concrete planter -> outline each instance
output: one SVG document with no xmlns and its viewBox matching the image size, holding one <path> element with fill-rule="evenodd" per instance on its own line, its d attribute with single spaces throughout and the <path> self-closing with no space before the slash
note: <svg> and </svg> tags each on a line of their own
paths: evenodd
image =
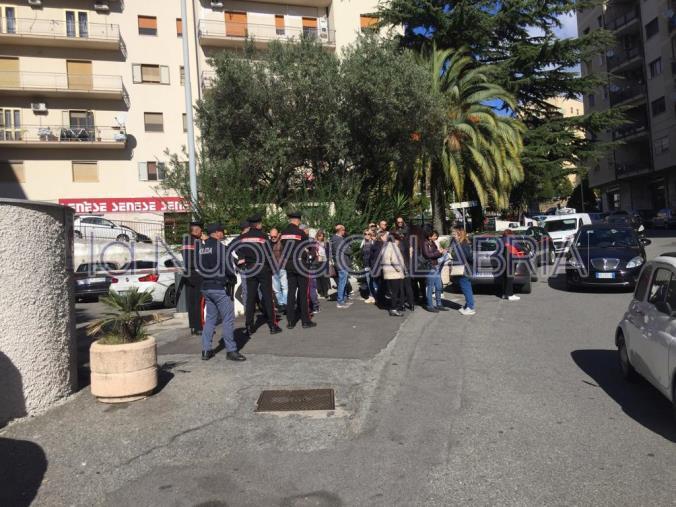
<svg viewBox="0 0 676 507">
<path fill-rule="evenodd" d="M 120 403 L 141 400 L 152 394 L 157 385 L 157 362 L 156 341 L 152 336 L 143 341 L 129 344 L 111 345 L 103 345 L 97 341 L 92 344 L 90 350 L 91 392 L 100 401 L 106 403 Z"/>
</svg>

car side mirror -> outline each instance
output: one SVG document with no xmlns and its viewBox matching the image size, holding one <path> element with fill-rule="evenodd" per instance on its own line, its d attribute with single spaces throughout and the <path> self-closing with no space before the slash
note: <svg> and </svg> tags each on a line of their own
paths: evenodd
<svg viewBox="0 0 676 507">
<path fill-rule="evenodd" d="M 671 316 L 669 317 L 674 317 L 674 312 L 670 304 L 664 301 L 662 301 L 654 303 L 655 307 L 659 312 Z"/>
<path fill-rule="evenodd" d="M 652 243 L 650 239 L 644 238 L 642 238 L 639 240 L 642 246 L 647 246 L 651 244 Z"/>
</svg>

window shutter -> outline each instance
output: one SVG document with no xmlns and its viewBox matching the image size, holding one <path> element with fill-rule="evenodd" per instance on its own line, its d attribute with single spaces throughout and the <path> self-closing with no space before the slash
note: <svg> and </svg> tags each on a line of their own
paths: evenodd
<svg viewBox="0 0 676 507">
<path fill-rule="evenodd" d="M 71 125 L 70 118 L 70 111 L 62 111 L 62 126 L 67 127 L 69 127 Z"/>
<path fill-rule="evenodd" d="M 169 74 L 169 67 L 167 66 L 161 66 L 160 69 L 160 83 L 163 84 L 168 84 L 170 83 Z"/>
<path fill-rule="evenodd" d="M 139 64 L 134 64 L 132 65 L 133 83 L 141 83 L 142 81 L 142 76 L 141 65 Z"/>
<path fill-rule="evenodd" d="M 147 162 L 139 162 L 138 164 L 139 178 L 140 181 L 148 181 L 148 175 Z"/>
<path fill-rule="evenodd" d="M 165 177 L 165 163 L 161 162 L 157 164 L 157 179 L 162 181 Z"/>
</svg>

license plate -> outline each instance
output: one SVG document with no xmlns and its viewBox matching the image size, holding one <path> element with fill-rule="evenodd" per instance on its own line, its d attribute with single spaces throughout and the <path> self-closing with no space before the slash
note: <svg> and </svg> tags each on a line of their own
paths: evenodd
<svg viewBox="0 0 676 507">
<path fill-rule="evenodd" d="M 596 278 L 599 279 L 614 279 L 615 277 L 615 273 L 612 272 L 608 273 L 601 273 L 597 272 L 596 274 Z"/>
</svg>

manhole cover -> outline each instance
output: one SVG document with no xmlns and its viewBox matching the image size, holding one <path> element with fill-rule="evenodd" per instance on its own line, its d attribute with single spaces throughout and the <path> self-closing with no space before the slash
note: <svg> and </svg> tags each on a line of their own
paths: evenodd
<svg viewBox="0 0 676 507">
<path fill-rule="evenodd" d="M 257 402 L 257 412 L 288 411 L 329 410 L 335 410 L 335 398 L 333 389 L 312 389 L 308 390 L 267 390 L 262 392 Z"/>
</svg>

